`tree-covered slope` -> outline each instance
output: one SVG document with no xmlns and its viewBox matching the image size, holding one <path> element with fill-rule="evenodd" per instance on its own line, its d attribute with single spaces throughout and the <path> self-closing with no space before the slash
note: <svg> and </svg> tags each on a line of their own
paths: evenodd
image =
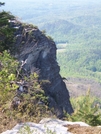
<svg viewBox="0 0 101 134">
<path fill-rule="evenodd" d="M 66 20 L 60 20 L 62 19 L 54 21 L 53 22 L 47 23 L 40 27 L 41 29 L 45 29 L 47 33 L 53 37 L 56 42 L 68 42 L 69 41 L 69 37 L 75 34 L 79 31 L 80 33 L 81 29 L 81 26 L 77 25 L 78 24 L 73 24 L 73 23 Z"/>
<path fill-rule="evenodd" d="M 45 29 L 47 33 L 47 34 L 51 35 L 56 42 L 62 42 L 77 43 L 81 43 L 85 45 L 89 45 L 90 42 L 90 45 L 96 45 L 95 42 L 95 41 L 97 42 L 101 41 L 100 39 L 101 31 L 101 26 L 100 28 L 101 20 L 101 16 L 100 14 L 99 16 L 97 11 L 95 16 L 90 15 L 75 17 L 69 20 L 67 19 L 68 20 L 63 19 L 53 20 L 54 21 L 47 23 L 45 23 L 39 27 L 42 29 Z"/>
<path fill-rule="evenodd" d="M 76 44 L 67 44 L 67 48 L 66 46 L 64 50 L 63 48 L 63 52 L 62 49 L 58 49 L 57 54 L 58 61 L 61 67 L 61 75 L 67 77 L 84 77 L 92 79 L 101 80 L 101 47 L 99 43 L 99 45 L 94 47 L 95 46 L 86 46 L 79 44 L 80 45 Z"/>
<path fill-rule="evenodd" d="M 20 17 L 24 21 L 33 23 L 38 25 L 39 28 L 46 31 L 47 34 L 51 36 L 56 42 L 57 43 L 68 43 L 65 53 L 58 53 L 57 57 L 60 65 L 61 70 L 61 74 L 67 76 L 65 77 L 72 76 L 90 77 L 98 78 L 99 80 L 100 74 L 100 64 L 101 60 L 100 56 L 101 46 L 101 25 L 100 27 L 101 21 L 101 2 L 100 0 L 94 1 L 96 0 L 87 0 L 83 1 L 79 0 L 73 1 L 75 0 L 68 0 L 68 2 L 65 0 L 52 1 L 50 0 L 48 1 L 44 0 L 36 2 L 32 0 L 26 1 L 23 0 L 19 1 L 15 0 L 15 1 L 12 0 L 8 2 L 9 1 L 5 0 L 6 4 L 5 6 L 1 7 L 1 9 L 4 9 L 9 10 Z M 11 5 L 16 5 L 17 2 L 20 6 L 13 6 Z M 26 10 L 28 6 L 30 10 Z M 66 45 L 62 46 L 63 47 Z M 61 46 L 56 46 L 59 47 Z"/>
</svg>

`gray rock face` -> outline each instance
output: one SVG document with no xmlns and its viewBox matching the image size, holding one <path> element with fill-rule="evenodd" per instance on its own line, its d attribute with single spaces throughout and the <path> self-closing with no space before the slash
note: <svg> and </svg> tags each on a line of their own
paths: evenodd
<svg viewBox="0 0 101 134">
<path fill-rule="evenodd" d="M 49 98 L 49 106 L 50 108 L 54 108 L 55 110 L 56 115 L 60 117 L 63 113 L 63 109 L 64 110 L 70 114 L 74 111 L 73 110 L 69 100 L 69 94 L 65 84 L 62 79 L 59 73 L 60 69 L 60 68 L 58 65 L 56 58 L 56 46 L 53 40 L 46 37 L 44 33 L 42 33 L 39 29 L 35 27 L 31 27 L 30 25 L 22 26 L 23 25 L 17 23 L 18 26 L 15 27 L 19 27 L 15 34 L 16 38 L 16 45 L 15 43 L 16 48 L 18 51 L 16 52 L 16 56 L 20 62 L 22 61 L 26 61 L 26 63 L 23 67 L 26 72 L 30 74 L 36 71 L 40 72 L 39 75 L 39 80 L 47 80 L 51 82 L 43 85 L 43 88 L 46 94 Z"/>
</svg>

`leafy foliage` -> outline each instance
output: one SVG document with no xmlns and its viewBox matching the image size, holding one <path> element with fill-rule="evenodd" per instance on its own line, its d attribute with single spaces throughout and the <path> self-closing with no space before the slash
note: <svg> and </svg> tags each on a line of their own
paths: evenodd
<svg viewBox="0 0 101 134">
<path fill-rule="evenodd" d="M 7 103 L 5 102 L 12 98 L 11 92 L 17 88 L 17 85 L 13 83 L 12 85 L 11 82 L 11 81 L 15 81 L 16 80 L 16 76 L 15 74 L 18 63 L 13 57 L 11 57 L 9 53 L 6 52 L 8 51 L 4 51 L 4 52 L 0 54 L 0 98 L 1 102 L 0 100 L 0 105 L 4 103 Z"/>
<path fill-rule="evenodd" d="M 21 134 L 33 134 L 34 131 L 31 130 L 29 126 L 26 125 L 20 129 L 18 133 Z"/>
<path fill-rule="evenodd" d="M 1 12 L 0 13 L 0 52 L 4 51 L 5 50 L 9 50 L 7 49 L 12 50 L 12 46 L 14 41 L 14 31 L 16 30 L 10 27 L 10 23 L 9 20 L 14 19 L 14 16 L 12 15 L 8 12 L 3 11 Z"/>
<path fill-rule="evenodd" d="M 67 115 L 67 118 L 71 121 L 81 121 L 85 122 L 90 125 L 94 126 L 101 125 L 101 115 L 99 107 L 100 106 L 94 103 L 95 101 L 95 100 L 91 95 L 90 97 L 90 93 L 88 90 L 88 94 L 87 92 L 86 96 L 84 96 L 80 97 L 75 100 L 76 99 L 72 99 L 71 101 L 74 107 L 74 113 L 71 115 Z"/>
<path fill-rule="evenodd" d="M 48 110 L 47 101 L 47 97 L 45 97 L 45 95 L 44 90 L 42 90 L 39 83 L 38 82 L 38 75 L 35 73 L 31 75 L 30 74 L 29 78 L 25 78 L 27 85 L 28 83 L 27 87 L 28 85 L 27 93 L 23 93 L 19 95 L 19 99 L 20 97 L 21 102 L 17 109 L 16 110 L 17 113 L 16 116 L 20 116 L 19 115 L 23 117 L 21 118 L 27 118 L 32 119 L 32 115 L 35 121 L 35 119 L 38 120 L 37 118 L 40 118 L 46 114 Z"/>
<path fill-rule="evenodd" d="M 38 134 L 40 133 L 36 130 L 38 129 L 33 130 L 32 131 L 28 125 L 24 125 L 19 131 L 18 133 L 21 134 L 33 134 L 34 133 Z M 51 130 L 47 127 L 45 126 L 43 127 L 46 127 L 46 132 L 45 130 L 44 134 L 56 134 L 56 132 Z"/>
<path fill-rule="evenodd" d="M 0 126 L 0 132 L 9 125 L 9 127 L 12 126 L 18 122 L 32 121 L 37 122 L 43 118 L 43 117 L 47 117 L 52 116 L 52 113 L 48 107 L 47 97 L 45 95 L 44 91 L 38 81 L 38 76 L 35 72 L 29 76 L 25 77 L 23 74 L 23 81 L 26 83 L 23 87 L 24 91 L 22 92 L 19 90 L 20 86 L 18 86 L 19 81 L 21 81 L 22 80 L 22 76 L 20 79 L 19 75 L 16 74 L 18 69 L 18 62 L 12 57 L 10 55 L 7 51 L 2 52 L 4 53 L 0 53 L 0 101 L 0 121 L 1 119 Z M 16 99 L 16 101 L 17 105 L 14 105 L 14 99 L 18 98 L 19 100 L 18 104 Z M 23 73 L 21 69 L 19 72 L 19 73 Z"/>
</svg>

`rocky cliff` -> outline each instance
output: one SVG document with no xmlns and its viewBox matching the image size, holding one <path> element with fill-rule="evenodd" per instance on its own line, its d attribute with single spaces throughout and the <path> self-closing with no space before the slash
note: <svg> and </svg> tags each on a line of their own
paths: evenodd
<svg viewBox="0 0 101 134">
<path fill-rule="evenodd" d="M 64 110 L 70 114 L 73 112 L 72 105 L 71 107 L 69 93 L 64 82 L 63 81 L 59 73 L 60 69 L 56 59 L 56 47 L 55 43 L 51 38 L 46 36 L 44 32 L 41 31 L 35 26 L 23 24 L 17 21 L 13 20 L 10 22 L 12 28 L 13 27 L 16 29 L 15 36 L 16 41 L 15 46 L 15 55 L 20 62 L 24 62 L 25 63 L 23 67 L 23 68 L 27 74 L 33 73 L 35 71 L 39 73 L 39 80 L 47 80 L 51 82 L 46 84 L 45 85 L 44 83 L 43 88 L 46 94 L 49 98 L 48 100 L 49 102 L 49 106 L 50 108 L 54 108 L 55 110 L 56 115 L 59 117 L 63 114 L 63 110 Z"/>
</svg>

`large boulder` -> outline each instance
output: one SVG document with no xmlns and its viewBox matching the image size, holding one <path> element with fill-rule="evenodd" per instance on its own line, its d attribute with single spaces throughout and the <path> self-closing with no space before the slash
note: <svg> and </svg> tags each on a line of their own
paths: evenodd
<svg viewBox="0 0 101 134">
<path fill-rule="evenodd" d="M 68 131 L 68 129 L 70 126 L 73 127 L 70 125 L 73 125 L 74 129 L 76 125 L 76 128 L 80 126 L 86 127 L 90 126 L 83 122 L 74 122 L 64 121 L 57 119 L 45 118 L 39 122 L 38 124 L 30 122 L 29 122 L 18 124 L 12 129 L 10 130 L 8 130 L 0 134 L 18 134 L 22 133 L 23 134 L 27 134 L 28 132 L 32 134 L 50 134 L 48 133 L 53 134 L 72 134 L 72 133 Z M 81 134 L 80 132 L 79 134 Z"/>
</svg>

